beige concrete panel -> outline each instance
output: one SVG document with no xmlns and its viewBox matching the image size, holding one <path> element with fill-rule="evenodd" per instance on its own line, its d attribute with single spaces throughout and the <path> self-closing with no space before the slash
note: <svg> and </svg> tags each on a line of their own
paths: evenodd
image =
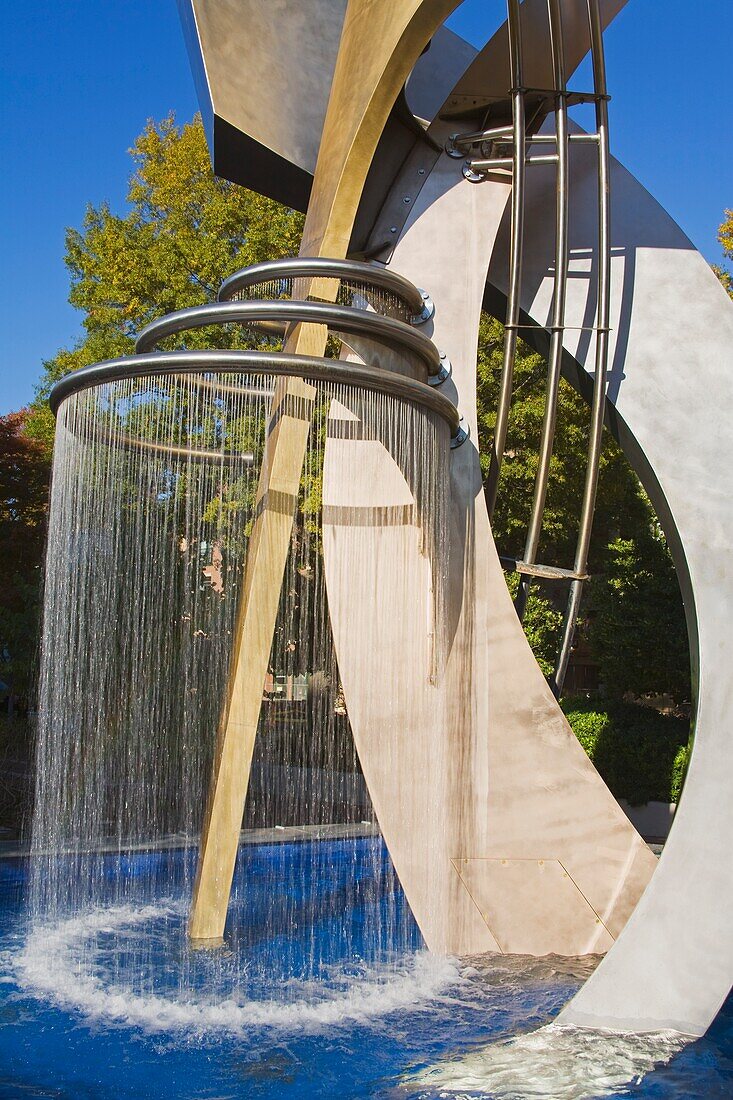
<svg viewBox="0 0 733 1100">
<path fill-rule="evenodd" d="M 401 882 L 408 887 L 409 902 L 430 947 L 442 951 L 498 950 L 498 945 L 448 859 L 436 858 L 442 846 L 443 814 L 456 778 L 449 743 L 439 737 L 431 744 L 431 733 L 444 722 L 445 699 L 441 683 L 433 677 L 434 631 L 431 566 L 422 549 L 422 537 L 415 514 L 413 493 L 382 441 L 337 437 L 332 428 L 338 421 L 358 419 L 348 410 L 334 404 L 331 413 L 332 434 L 327 439 L 324 470 L 323 497 L 324 563 L 331 620 L 351 725 L 370 795 Z"/>
<path fill-rule="evenodd" d="M 697 693 L 694 721 L 695 742 L 685 786 L 657 872 L 612 951 L 561 1015 L 563 1023 L 636 1031 L 672 1028 L 695 1036 L 704 1033 L 728 992 L 733 978 L 733 926 L 730 920 L 733 876 L 730 860 L 723 855 L 733 830 L 733 808 L 729 779 L 733 764 L 730 607 L 733 596 L 733 511 L 730 504 L 733 451 L 729 394 L 733 355 L 733 305 L 702 256 L 654 199 L 618 162 L 612 161 L 610 190 L 612 235 L 609 418 L 645 484 L 665 528 L 676 563 L 686 609 Z M 595 164 L 583 146 L 571 158 L 570 244 L 574 273 L 568 284 L 568 313 L 573 323 L 592 324 L 595 291 L 594 268 L 597 244 Z M 539 324 L 545 323 L 552 246 L 542 214 L 543 204 L 552 203 L 553 180 L 530 175 L 523 308 Z M 594 342 L 590 333 L 567 332 L 564 344 L 579 385 L 590 384 L 583 366 L 593 364 Z M 491 266 L 492 279 L 499 282 L 502 235 Z"/>
<path fill-rule="evenodd" d="M 453 861 L 461 879 L 504 952 L 518 953 L 539 956 L 549 954 L 571 955 L 604 952 L 612 945 L 613 939 L 564 866 L 557 859 L 465 859 Z"/>
<path fill-rule="evenodd" d="M 453 860 L 555 860 L 563 865 L 599 920 L 616 933 L 639 897 L 656 863 L 605 786 L 572 733 L 529 649 L 509 596 L 493 542 L 484 505 L 478 453 L 470 440 L 452 458 L 450 576 L 448 601 L 449 653 L 437 704 L 418 664 L 403 667 L 412 687 L 387 705 L 373 696 L 362 674 L 365 636 L 379 637 L 401 661 L 415 650 L 414 633 L 393 609 L 419 606 L 421 591 L 393 578 L 387 601 L 366 589 L 358 602 L 346 594 L 358 589 L 356 548 L 344 531 L 330 532 L 324 543 L 328 591 L 337 652 L 355 739 L 382 829 L 409 900 L 429 947 L 463 953 L 485 949 L 487 924 L 471 922 L 466 902 L 456 892 Z M 428 288 L 435 302 L 434 337 L 453 362 L 453 378 L 443 389 L 454 394 L 476 438 L 475 381 L 476 343 L 486 269 L 503 211 L 486 192 L 463 181 L 460 163 L 442 155 L 423 188 L 393 257 L 395 268 Z M 573 954 L 588 950 L 589 939 L 580 922 L 569 933 L 563 897 L 549 890 L 542 895 L 547 938 L 543 948 Z M 502 950 L 524 952 L 528 936 L 520 919 L 508 920 Z M 360 531 L 359 555 L 373 554 L 376 571 L 384 531 Z M 347 492 L 347 455 L 340 452 L 332 484 L 324 483 L 324 494 Z M 391 739 L 386 745 L 369 725 L 388 725 Z M 429 577 L 412 568 L 409 583 L 429 585 Z M 416 804 L 410 786 L 418 786 L 420 802 Z M 508 188 L 496 185 L 505 202 Z M 594 949 L 609 945 L 602 936 Z M 414 855 L 423 847 L 429 858 Z M 388 556 L 382 567 L 389 576 Z"/>
</svg>

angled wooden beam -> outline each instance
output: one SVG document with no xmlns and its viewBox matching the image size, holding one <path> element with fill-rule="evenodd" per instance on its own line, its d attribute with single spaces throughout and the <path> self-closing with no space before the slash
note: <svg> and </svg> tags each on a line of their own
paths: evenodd
<svg viewBox="0 0 733 1100">
<path fill-rule="evenodd" d="M 193 942 L 217 942 L 223 937 L 265 679 L 308 436 L 310 417 L 299 413 L 312 404 L 315 390 L 302 380 L 285 378 L 277 386 L 270 418 L 271 430 L 259 483 L 255 523 L 249 545 L 229 681 L 203 832 L 188 933 Z M 423 48 L 459 0 L 349 0 L 331 91 L 300 255 L 345 258 L 365 179 L 390 110 Z M 323 356 L 328 333 L 323 325 L 296 325 L 287 342 L 287 351 Z M 318 287 L 318 296 L 336 298 L 337 283 L 332 281 Z"/>
</svg>

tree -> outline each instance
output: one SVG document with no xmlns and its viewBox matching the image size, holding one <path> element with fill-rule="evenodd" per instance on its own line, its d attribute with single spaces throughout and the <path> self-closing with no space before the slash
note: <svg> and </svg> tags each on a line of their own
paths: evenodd
<svg viewBox="0 0 733 1100">
<path fill-rule="evenodd" d="M 172 114 L 159 123 L 150 121 L 130 151 L 135 167 L 128 187 L 128 211 L 116 216 L 106 204 L 88 207 L 81 228 L 67 230 L 65 261 L 71 277 L 70 302 L 83 312 L 84 338 L 45 363 L 28 430 L 34 437 L 48 441 L 53 437 L 53 420 L 45 402 L 52 383 L 75 368 L 133 352 L 135 335 L 151 320 L 168 312 L 213 301 L 222 280 L 238 269 L 263 260 L 297 253 L 302 231 L 303 215 L 255 193 L 214 177 L 211 169 L 201 117 L 178 127 Z M 205 329 L 186 334 L 186 347 L 243 346 L 240 333 Z"/>
<path fill-rule="evenodd" d="M 0 417 L 0 679 L 7 686 L 11 712 L 17 702 L 27 703 L 33 677 L 39 625 L 41 576 L 50 465 L 50 451 L 44 444 L 29 436 L 26 430 L 27 410 Z"/>
<path fill-rule="evenodd" d="M 689 700 L 689 659 L 684 611 L 672 560 L 650 503 L 637 478 L 613 438 L 606 431 L 601 459 L 598 493 L 588 566 L 593 579 L 585 589 L 580 635 L 588 638 L 598 663 L 603 687 L 612 695 L 670 694 L 677 702 Z M 521 559 L 532 499 L 545 401 L 546 360 L 519 340 L 516 360 L 514 392 L 496 510 L 492 526 L 500 554 Z M 559 390 L 557 424 L 539 558 L 543 563 L 567 568 L 572 565 L 585 472 L 590 410 L 584 400 L 563 380 Z M 481 320 L 478 361 L 479 444 L 483 473 L 487 473 L 503 355 L 503 326 L 486 314 Z M 525 631 L 543 671 L 551 672 L 566 593 L 555 584 L 533 584 L 524 622 Z M 511 594 L 516 591 L 516 574 L 508 574 Z"/>
<path fill-rule="evenodd" d="M 690 700 L 689 656 L 682 601 L 673 565 L 661 532 L 651 528 L 634 538 L 617 538 L 608 545 L 602 575 L 594 581 L 591 597 L 595 614 L 590 629 L 592 644 L 601 666 L 604 689 L 610 697 L 622 697 L 626 692 L 639 696 L 649 693 L 671 696 L 678 704 Z"/>
<path fill-rule="evenodd" d="M 725 258 L 733 261 L 733 210 L 725 209 L 723 220 L 718 229 L 718 241 L 722 247 Z M 713 269 L 730 296 L 733 298 L 733 275 L 727 267 L 714 265 Z"/>
</svg>

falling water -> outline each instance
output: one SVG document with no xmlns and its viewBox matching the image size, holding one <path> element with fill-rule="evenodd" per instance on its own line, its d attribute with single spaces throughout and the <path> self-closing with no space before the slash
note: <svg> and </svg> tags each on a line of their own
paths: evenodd
<svg viewBox="0 0 733 1100">
<path fill-rule="evenodd" d="M 217 377 L 183 375 L 108 382 L 65 399 L 58 416 L 47 558 L 35 808 L 32 841 L 31 927 L 22 963 L 27 984 L 81 1011 L 161 1026 L 215 1027 L 339 1013 L 381 1011 L 443 980 L 442 963 L 429 967 L 418 953 L 420 938 L 382 844 L 354 746 L 330 628 L 322 549 L 323 466 L 335 408 L 348 408 L 362 438 L 378 441 L 409 485 L 423 554 L 432 568 L 433 636 L 441 637 L 449 429 L 432 413 L 391 396 L 319 382 L 267 676 L 224 949 L 192 950 L 186 940 L 186 921 L 217 731 L 229 670 L 235 619 L 268 429 L 274 377 L 224 374 Z M 385 649 L 363 676 L 379 678 L 380 691 L 393 691 L 401 670 Z M 297 846 L 276 844 L 295 830 L 303 836 Z M 396 577 L 408 565 L 394 561 Z"/>
</svg>

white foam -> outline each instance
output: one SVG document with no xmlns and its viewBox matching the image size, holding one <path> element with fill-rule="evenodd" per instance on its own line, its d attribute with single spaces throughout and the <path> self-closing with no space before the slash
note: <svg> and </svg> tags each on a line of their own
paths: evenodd
<svg viewBox="0 0 733 1100">
<path fill-rule="evenodd" d="M 302 983 L 303 998 L 289 1001 L 239 999 L 231 995 L 217 1003 L 197 999 L 193 993 L 177 1000 L 176 995 L 142 994 L 94 974 L 88 960 L 79 965 L 90 939 L 102 932 L 124 931 L 167 916 L 180 917 L 180 907 L 172 904 L 134 907 L 128 905 L 88 911 L 59 921 L 35 924 L 11 964 L 17 983 L 27 992 L 43 998 L 64 1009 L 78 1012 L 86 1017 L 115 1022 L 153 1032 L 225 1033 L 239 1035 L 259 1026 L 292 1030 L 315 1029 L 347 1023 L 365 1023 L 398 1010 L 420 1008 L 457 979 L 458 973 L 454 963 L 422 951 L 410 957 L 401 967 L 382 971 L 374 969 L 353 980 L 345 991 L 319 989 L 320 1000 L 305 999 L 313 983 Z"/>
<path fill-rule="evenodd" d="M 675 1032 L 660 1032 L 636 1035 L 596 1031 L 550 1024 L 536 1031 L 493 1044 L 459 1059 L 432 1067 L 413 1077 L 409 1083 L 428 1088 L 441 1095 L 490 1096 L 495 1100 L 585 1100 L 611 1095 L 631 1082 L 637 1082 L 656 1067 L 669 1061 L 690 1039 Z"/>
</svg>

